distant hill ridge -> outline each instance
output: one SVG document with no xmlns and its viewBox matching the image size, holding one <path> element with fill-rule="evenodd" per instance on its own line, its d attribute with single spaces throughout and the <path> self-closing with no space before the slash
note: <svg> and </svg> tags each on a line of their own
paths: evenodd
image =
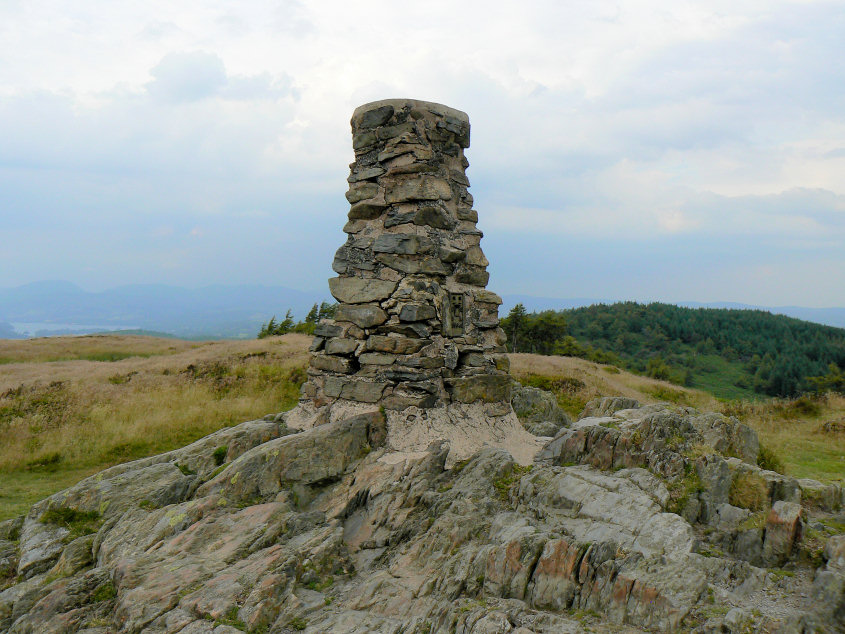
<svg viewBox="0 0 845 634">
<path fill-rule="evenodd" d="M 0 338 L 12 338 L 16 335 L 11 323 L 49 323 L 85 325 L 98 324 L 105 328 L 154 331 L 182 337 L 251 338 L 272 315 L 282 316 L 289 308 L 297 318 L 303 318 L 314 303 L 329 299 L 328 290 L 299 290 L 283 286 L 249 285 L 213 285 L 197 288 L 189 288 L 163 284 L 139 284 L 125 285 L 97 292 L 87 291 L 68 281 L 56 280 L 35 282 L 12 288 L 0 288 Z M 764 310 L 830 326 L 845 327 L 845 307 L 817 308 L 791 306 L 769 307 L 732 303 L 709 303 L 681 302 L 679 306 L 692 307 Z M 613 303 L 614 299 L 584 298 L 555 298 L 520 295 L 504 295 L 503 314 L 517 303 L 522 303 L 529 311 L 558 310 Z"/>
<path fill-rule="evenodd" d="M 811 378 L 825 375 L 840 376 L 845 364 L 845 329 L 822 325 L 760 310 L 712 308 L 691 308 L 659 303 L 644 304 L 626 302 L 528 314 L 522 318 L 514 308 L 502 323 L 512 346 L 515 338 L 521 351 L 577 356 L 615 364 L 655 377 L 707 390 L 719 396 L 731 398 L 759 394 L 774 396 L 791 396 L 815 389 L 820 385 Z"/>
</svg>

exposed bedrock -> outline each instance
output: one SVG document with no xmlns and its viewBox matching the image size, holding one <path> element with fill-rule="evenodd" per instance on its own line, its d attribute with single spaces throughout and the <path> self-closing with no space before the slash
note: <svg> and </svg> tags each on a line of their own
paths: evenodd
<svg viewBox="0 0 845 634">
<path fill-rule="evenodd" d="M 521 467 L 504 448 L 485 448 L 447 469 L 448 443 L 436 440 L 424 451 L 395 452 L 386 446 L 388 421 L 377 411 L 294 432 L 284 423 L 288 414 L 223 430 L 183 449 L 109 469 L 33 506 L 25 518 L 0 523 L 0 566 L 9 586 L 0 592 L 0 631 L 7 632 L 274 632 L 501 632 L 660 631 L 730 632 L 749 631 L 837 631 L 845 604 L 845 549 L 841 536 L 828 536 L 817 561 L 807 560 L 806 526 L 817 510 L 788 479 L 721 452 L 750 453 L 749 434 L 734 420 L 671 406 L 636 406 L 602 417 L 581 419 L 559 433 L 533 465 Z M 734 505 L 757 503 L 736 490 L 735 482 L 749 474 L 762 479 L 760 511 Z M 599 429 L 619 433 L 613 448 Z M 228 448 L 222 465 L 217 466 L 220 445 Z M 78 518 L 56 523 L 51 517 Z"/>
</svg>

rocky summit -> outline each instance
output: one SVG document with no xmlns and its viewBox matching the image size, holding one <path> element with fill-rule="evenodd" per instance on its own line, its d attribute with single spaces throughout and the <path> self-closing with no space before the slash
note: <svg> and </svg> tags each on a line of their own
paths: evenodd
<svg viewBox="0 0 845 634">
<path fill-rule="evenodd" d="M 25 516 L 0 523 L 0 632 L 215 634 L 312 632 L 416 634 L 506 634 L 601 632 L 845 632 L 845 496 L 840 486 L 796 479 L 761 468 L 757 434 L 736 418 L 669 404 L 643 405 L 629 398 L 596 398 L 574 422 L 559 407 L 553 394 L 512 381 L 496 316 L 500 300 L 484 288 L 487 278 L 464 171 L 470 124 L 464 114 L 441 105 L 409 100 L 391 100 L 361 107 L 354 113 L 348 242 L 339 250 L 330 287 L 340 304 L 334 319 L 319 324 L 299 406 L 221 430 L 179 450 L 112 467 L 34 505 Z"/>
<path fill-rule="evenodd" d="M 234 633 L 239 632 L 442 632 L 475 633 L 692 631 L 697 632 L 839 632 L 845 615 L 845 536 L 828 533 L 829 518 L 842 518 L 843 492 L 839 487 L 794 479 L 756 467 L 756 434 L 735 419 L 670 405 L 641 406 L 629 400 L 607 399 L 589 404 L 590 415 L 561 427 L 528 466 L 522 466 L 504 449 L 487 447 L 447 469 L 448 443 L 441 441 L 415 453 L 387 449 L 385 416 L 377 411 L 295 432 L 286 425 L 286 413 L 222 430 L 178 451 L 110 468 L 33 506 L 26 516 L 0 524 L 0 572 L 6 580 L 0 596 L 0 631 L 17 633 L 86 632 Z"/>
</svg>

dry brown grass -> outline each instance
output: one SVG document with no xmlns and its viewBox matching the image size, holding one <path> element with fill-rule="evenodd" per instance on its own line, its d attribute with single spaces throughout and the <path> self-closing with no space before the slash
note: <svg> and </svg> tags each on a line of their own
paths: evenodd
<svg viewBox="0 0 845 634">
<path fill-rule="evenodd" d="M 719 404 L 716 398 L 701 391 L 677 386 L 667 382 L 632 374 L 612 366 L 604 365 L 573 357 L 549 356 L 519 353 L 509 355 L 511 360 L 511 373 L 520 381 L 529 381 L 532 376 L 568 378 L 578 380 L 583 386 L 571 392 L 568 404 L 565 398 L 563 404 L 571 414 L 580 405 L 581 409 L 587 401 L 602 396 L 624 396 L 634 398 L 643 403 L 652 403 L 666 401 L 711 410 L 719 408 Z"/>
<path fill-rule="evenodd" d="M 287 409 L 295 403 L 307 360 L 308 335 L 289 335 L 258 340 L 196 343 L 137 337 L 113 336 L 114 342 L 98 340 L 95 344 L 77 336 L 14 342 L 15 353 L 24 358 L 52 358 L 72 352 L 76 340 L 87 355 L 95 345 L 98 352 L 118 349 L 132 353 L 134 345 L 146 353 L 158 350 L 158 356 L 134 357 L 114 362 L 81 360 L 44 362 L 30 361 L 0 365 L 0 472 L 6 485 L 0 493 L 0 520 L 21 511 L 26 505 L 97 470 L 116 463 L 180 447 L 222 427 Z"/>
<path fill-rule="evenodd" d="M 826 482 L 845 482 L 845 434 L 825 433 L 824 423 L 845 420 L 845 396 L 832 394 L 808 402 L 807 398 L 761 402 L 736 402 L 725 405 L 726 413 L 735 415 L 756 430 L 762 444 L 774 452 L 783 464 L 787 474 L 800 478 L 810 478 Z"/>
<path fill-rule="evenodd" d="M 0 364 L 24 362 L 44 362 L 70 360 L 115 361 L 119 359 L 139 356 L 168 355 L 206 345 L 202 343 L 135 335 L 114 335 L 102 334 L 97 335 L 50 337 L 22 340 L 0 340 Z"/>
<path fill-rule="evenodd" d="M 768 505 L 768 497 L 766 484 L 762 477 L 752 472 L 744 472 L 738 474 L 733 480 L 729 492 L 729 500 L 732 505 L 754 511 L 763 511 Z"/>
</svg>

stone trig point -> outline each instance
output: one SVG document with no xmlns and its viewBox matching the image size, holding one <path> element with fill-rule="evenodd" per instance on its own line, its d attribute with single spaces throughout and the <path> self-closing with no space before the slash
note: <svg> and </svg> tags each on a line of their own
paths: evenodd
<svg viewBox="0 0 845 634">
<path fill-rule="evenodd" d="M 365 104 L 354 111 L 351 122 L 355 157 L 348 180 L 349 220 L 342 229 L 349 237 L 334 256 L 333 269 L 339 275 L 329 280 L 330 291 L 339 303 L 334 320 L 317 325 L 307 381 L 303 387 L 301 409 L 334 420 L 349 412 L 383 407 L 393 428 L 403 426 L 401 445 L 414 435 L 412 422 L 428 418 L 427 428 L 459 423 L 497 428 L 492 434 L 505 442 L 505 428 L 524 433 L 510 406 L 511 380 L 503 330 L 499 327 L 498 310 L 502 298 L 486 289 L 488 261 L 480 248 L 481 236 L 465 171 L 469 163 L 463 154 L 470 141 L 470 124 L 467 114 L 439 104 L 409 99 L 392 99 Z"/>
</svg>

